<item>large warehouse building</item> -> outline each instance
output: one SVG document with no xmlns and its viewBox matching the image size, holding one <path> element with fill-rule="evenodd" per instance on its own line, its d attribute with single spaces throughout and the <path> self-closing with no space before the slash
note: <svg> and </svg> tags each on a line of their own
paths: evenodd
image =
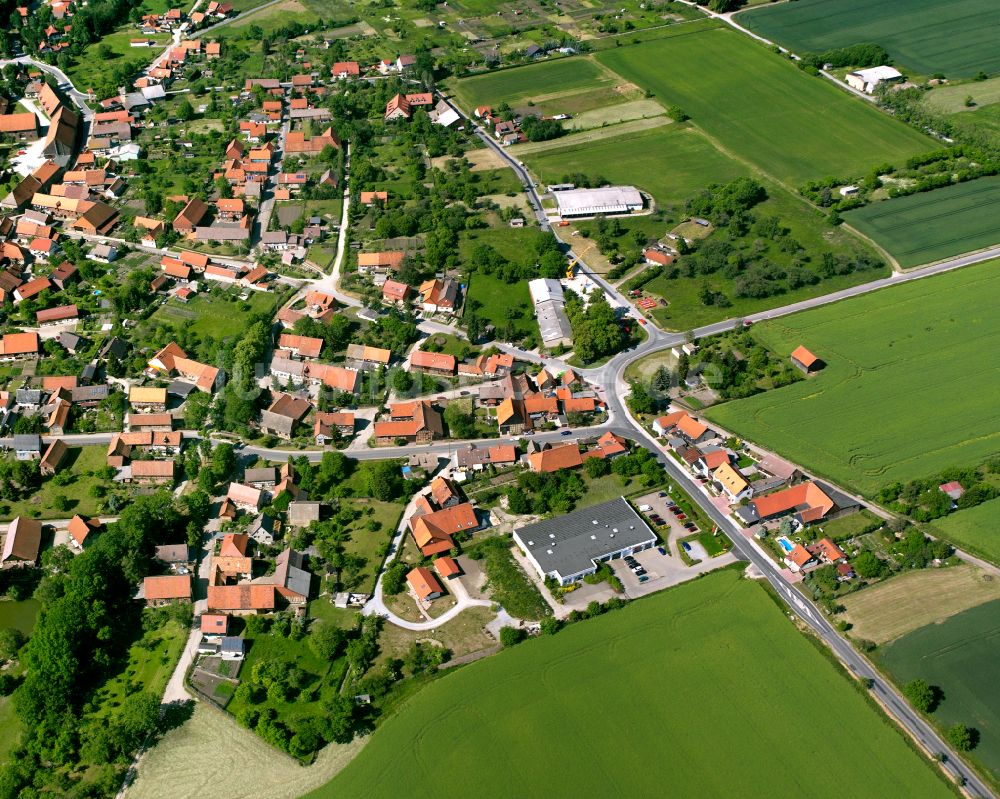
<svg viewBox="0 0 1000 799">
<path fill-rule="evenodd" d="M 540 278 L 529 281 L 528 285 L 538 323 L 543 345 L 547 348 L 562 346 L 572 346 L 572 330 L 564 309 L 564 299 L 563 288 L 558 280 Z"/>
<path fill-rule="evenodd" d="M 573 217 L 592 216 L 602 214 L 624 214 L 642 210 L 644 206 L 642 194 L 634 186 L 613 186 L 591 189 L 576 189 L 553 192 L 561 217 Z"/>
<path fill-rule="evenodd" d="M 598 564 L 651 548 L 656 544 L 656 537 L 642 518 L 622 496 L 614 500 L 579 510 L 567 515 L 547 520 L 516 530 L 513 535 L 516 543 L 542 578 L 553 577 L 562 585 L 568 585 L 596 572 Z"/>
</svg>

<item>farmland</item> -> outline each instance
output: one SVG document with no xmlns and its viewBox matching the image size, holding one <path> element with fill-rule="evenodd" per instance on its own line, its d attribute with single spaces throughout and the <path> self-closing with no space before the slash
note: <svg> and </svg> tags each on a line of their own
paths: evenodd
<svg viewBox="0 0 1000 799">
<path fill-rule="evenodd" d="M 944 538 L 959 547 L 966 549 L 975 554 L 981 555 L 993 562 L 1000 564 L 1000 499 L 995 499 L 974 507 L 947 516 L 934 522 L 930 527 L 931 532 Z"/>
<path fill-rule="evenodd" d="M 555 141 L 552 148 L 524 156 L 525 162 L 542 183 L 558 183 L 567 175 L 585 174 L 593 179 L 604 178 L 613 183 L 633 184 L 654 196 L 658 203 L 682 202 L 708 184 L 727 182 L 746 173 L 746 169 L 716 150 L 702 134 L 691 126 L 673 124 L 630 135 L 603 139 L 569 147 L 562 147 Z"/>
<path fill-rule="evenodd" d="M 929 624 L 938 624 L 959 613 L 973 607 L 1000 598 L 1000 581 L 968 563 L 948 568 L 915 570 L 849 595 L 840 600 L 846 608 L 845 617 L 852 625 L 851 636 L 867 639 L 881 645 Z"/>
<path fill-rule="evenodd" d="M 1000 778 L 1000 693 L 996 689 L 996 663 L 1000 653 L 1000 599 L 965 611 L 940 624 L 929 624 L 877 651 L 880 662 L 900 685 L 918 678 L 940 688 L 944 697 L 932 717 L 943 727 L 963 723 L 978 730 L 980 737 L 978 746 L 969 755 L 971 760 L 978 761 L 987 769 L 995 781 Z"/>
<path fill-rule="evenodd" d="M 870 495 L 889 482 L 924 477 L 952 465 L 976 465 L 995 454 L 1000 446 L 993 399 L 1000 385 L 997 371 L 981 368 L 983 354 L 1000 347 L 1000 318 L 991 310 L 1000 299 L 996 260 L 853 299 L 753 327 L 754 337 L 783 358 L 802 343 L 826 362 L 828 366 L 811 379 L 750 398 L 713 407 L 706 415 L 725 427 L 835 481 Z M 947 424 L 927 424 L 942 413 L 942 393 L 930 389 L 931 381 L 947 393 Z"/>
<path fill-rule="evenodd" d="M 240 726 L 227 714 L 201 703 L 196 703 L 192 717 L 181 726 L 168 732 L 143 758 L 139 765 L 137 779 L 128 792 L 129 799 L 158 799 L 163 796 L 164 785 L 170 785 L 170 796 L 176 799 L 198 799 L 209 791 L 215 799 L 293 799 L 329 780 L 366 742 L 360 738 L 347 745 L 329 745 L 321 751 L 312 765 L 304 767 L 297 761 L 278 751 L 252 732 Z"/>
<path fill-rule="evenodd" d="M 616 84 L 616 76 L 586 57 L 544 62 L 475 76 L 455 81 L 454 92 L 469 112 L 481 105 L 496 107 L 505 102 L 513 108 L 530 101 L 537 103 L 553 97 L 564 98 L 567 112 L 577 112 L 608 104 L 607 96 Z M 575 100 L 569 99 L 579 94 Z"/>
<path fill-rule="evenodd" d="M 781 44 L 796 52 L 818 52 L 860 43 L 873 42 L 882 45 L 902 65 L 923 74 L 944 73 L 950 78 L 969 77 L 981 70 L 991 73 L 1000 70 L 1000 51 L 996 46 L 995 28 L 1000 24 L 1000 7 L 992 0 L 960 0 L 943 4 L 938 0 L 884 0 L 874 4 L 867 0 L 800 0 L 796 2 L 752 11 L 738 16 L 739 22 L 756 33 Z"/>
<path fill-rule="evenodd" d="M 884 248 L 904 267 L 910 267 L 985 248 L 1000 242 L 1000 177 L 988 177 L 922 193 L 871 204 L 845 213 L 845 220 Z"/>
<path fill-rule="evenodd" d="M 735 31 L 714 29 L 601 52 L 596 59 L 627 79 L 652 92 L 661 103 L 678 105 L 725 151 L 795 188 L 808 180 L 831 174 L 858 174 L 880 162 L 897 162 L 934 146 L 931 140 L 819 79 L 809 77 L 786 60 Z"/>
<path fill-rule="evenodd" d="M 329 785 L 309 795 L 313 799 L 357 795 L 372 797 L 399 795 L 398 774 L 407 774 L 407 794 L 414 797 L 468 796 L 468 784 L 482 797 L 564 795 L 568 785 L 586 785 L 590 796 L 657 795 L 668 777 L 673 795 L 726 796 L 738 791 L 747 795 L 837 797 L 847 795 L 949 796 L 949 790 L 833 666 L 797 632 L 760 587 L 729 569 L 588 622 L 572 626 L 553 637 L 544 636 L 450 674 L 423 688 L 374 734 L 368 746 Z M 773 768 L 773 756 L 791 740 L 804 747 L 811 762 L 835 759 L 839 764 L 836 781 L 816 769 Z M 701 691 L 696 701 L 681 701 L 679 687 L 724 685 L 726 689 Z M 441 777 L 440 752 L 449 752 L 446 780 Z M 719 768 L 719 752 L 727 752 L 726 768 Z"/>
</svg>

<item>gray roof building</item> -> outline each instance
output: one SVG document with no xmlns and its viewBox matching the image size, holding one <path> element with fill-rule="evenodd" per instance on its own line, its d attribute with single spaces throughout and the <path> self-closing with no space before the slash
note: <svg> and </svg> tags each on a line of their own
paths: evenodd
<svg viewBox="0 0 1000 799">
<path fill-rule="evenodd" d="M 263 484 L 275 485 L 278 480 L 278 475 L 277 468 L 273 466 L 268 467 L 250 468 L 245 470 L 244 478 L 244 482 L 259 487 Z"/>
<path fill-rule="evenodd" d="M 182 398 L 186 398 L 191 392 L 195 390 L 195 386 L 191 383 L 178 379 L 173 379 L 167 388 L 168 394 L 174 396 Z"/>
<path fill-rule="evenodd" d="M 17 452 L 41 453 L 42 444 L 41 437 L 37 434 L 17 434 L 13 436 L 13 449 Z"/>
<path fill-rule="evenodd" d="M 281 586 L 305 598 L 309 596 L 312 574 L 304 569 L 304 554 L 291 549 L 285 549 L 276 559 L 277 568 L 274 577 L 274 584 Z"/>
<path fill-rule="evenodd" d="M 553 577 L 563 585 L 567 585 L 595 572 L 598 564 L 650 548 L 656 544 L 656 536 L 641 517 L 623 497 L 528 526 L 514 531 L 514 539 L 542 578 Z"/>
<path fill-rule="evenodd" d="M 310 501 L 297 501 L 289 503 L 287 511 L 288 524 L 297 527 L 304 527 L 314 521 L 319 521 L 321 512 L 321 503 Z"/>
</svg>

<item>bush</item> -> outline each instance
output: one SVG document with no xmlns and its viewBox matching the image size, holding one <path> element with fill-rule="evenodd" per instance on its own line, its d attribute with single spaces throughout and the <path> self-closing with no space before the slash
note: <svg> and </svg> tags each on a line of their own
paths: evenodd
<svg viewBox="0 0 1000 799">
<path fill-rule="evenodd" d="M 508 626 L 503 626 L 500 631 L 500 642 L 505 647 L 510 647 L 519 643 L 525 639 L 526 635 L 525 631 L 521 629 Z"/>
</svg>

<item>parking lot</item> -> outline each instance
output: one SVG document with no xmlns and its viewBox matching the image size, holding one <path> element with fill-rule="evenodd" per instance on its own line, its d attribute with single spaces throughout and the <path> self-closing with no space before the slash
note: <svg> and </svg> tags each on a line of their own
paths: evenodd
<svg viewBox="0 0 1000 799">
<path fill-rule="evenodd" d="M 701 574 L 732 563 L 736 558 L 731 552 L 709 559 L 704 552 L 690 552 L 689 556 L 702 561 L 692 566 L 686 565 L 679 555 L 679 540 L 693 533 L 682 526 L 686 520 L 679 520 L 667 509 L 670 504 L 669 495 L 660 496 L 660 492 L 654 492 L 632 500 L 636 507 L 649 507 L 649 511 L 640 511 L 654 526 L 664 545 L 639 553 L 633 556 L 638 565 L 645 571 L 644 575 L 636 574 L 625 560 L 615 560 L 610 563 L 615 573 L 622 582 L 627 596 L 635 598 L 687 581 Z M 663 524 L 657 524 L 654 518 L 662 520 Z"/>
</svg>

